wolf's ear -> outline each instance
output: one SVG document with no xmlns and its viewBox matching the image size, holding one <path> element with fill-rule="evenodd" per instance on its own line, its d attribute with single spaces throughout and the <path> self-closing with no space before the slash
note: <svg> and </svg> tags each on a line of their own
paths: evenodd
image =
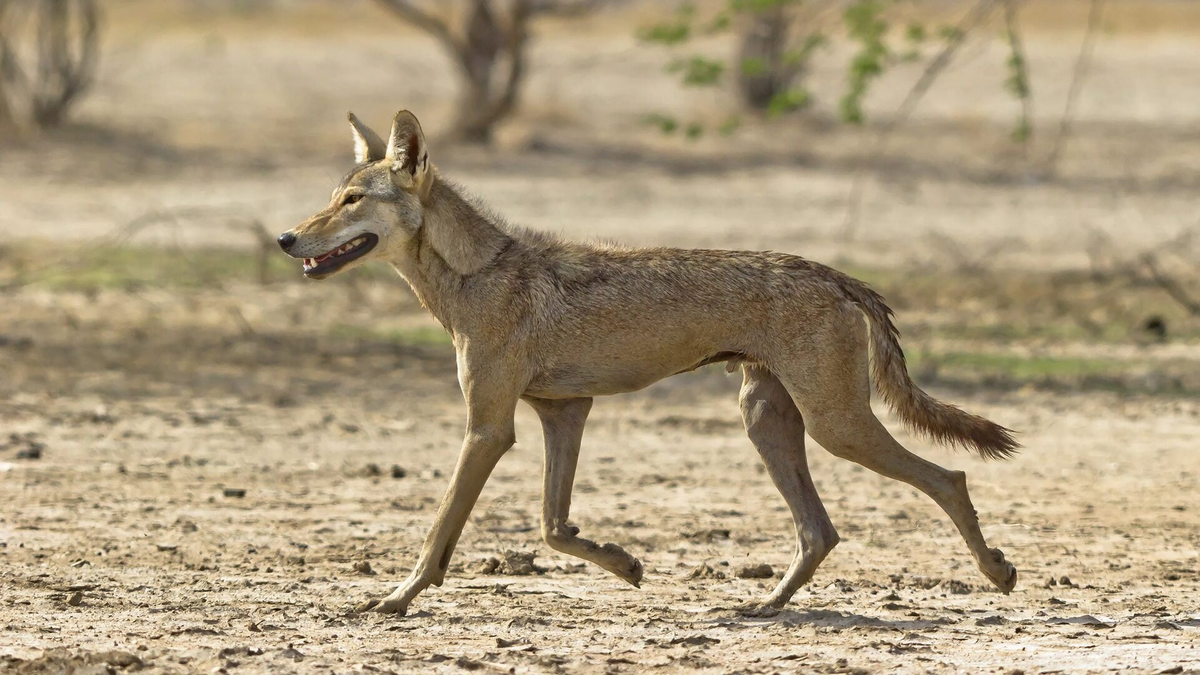
<svg viewBox="0 0 1200 675">
<path fill-rule="evenodd" d="M 390 163 L 390 170 L 394 181 L 403 188 L 412 190 L 424 201 L 427 197 L 431 184 L 430 167 L 425 139 L 419 121 L 410 111 L 401 111 L 395 116 L 386 150 L 386 158 Z"/>
<path fill-rule="evenodd" d="M 348 112 L 348 119 L 351 125 L 354 142 L 355 161 L 359 164 L 378 161 L 384 159 L 387 148 L 382 139 L 355 116 L 353 112 Z"/>
</svg>

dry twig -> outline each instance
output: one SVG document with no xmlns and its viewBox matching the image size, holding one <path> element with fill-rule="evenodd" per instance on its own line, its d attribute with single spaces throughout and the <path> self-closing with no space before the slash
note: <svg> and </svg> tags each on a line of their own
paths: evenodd
<svg viewBox="0 0 1200 675">
<path fill-rule="evenodd" d="M 990 15 L 998 0 L 979 0 L 957 25 L 951 38 L 939 53 L 926 67 L 919 78 L 910 89 L 892 117 L 884 123 L 875 139 L 874 145 L 869 156 L 874 157 L 883 153 L 894 129 L 908 119 L 938 77 L 950 63 L 970 32 L 983 23 Z M 856 236 L 859 223 L 868 167 L 865 163 L 855 173 L 848 201 L 847 216 L 843 226 L 843 237 L 850 241 Z"/>
<path fill-rule="evenodd" d="M 1077 101 L 1090 69 L 1103 13 L 1104 0 L 1091 0 L 1085 36 L 1075 63 L 1066 101 L 1055 142 L 1046 160 L 1045 169 L 1047 173 L 1053 173 L 1070 136 Z"/>
</svg>

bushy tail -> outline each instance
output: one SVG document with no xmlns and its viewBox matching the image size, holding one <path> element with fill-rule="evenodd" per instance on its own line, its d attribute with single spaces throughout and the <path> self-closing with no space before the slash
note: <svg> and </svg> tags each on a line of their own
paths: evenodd
<svg viewBox="0 0 1200 675">
<path fill-rule="evenodd" d="M 1010 430 L 981 417 L 966 412 L 955 406 L 938 401 L 915 385 L 908 374 L 904 355 L 899 342 L 899 333 L 893 322 L 893 313 L 880 295 L 862 283 L 849 277 L 842 277 L 842 291 L 866 314 L 870 328 L 872 380 L 879 393 L 905 425 L 928 436 L 937 442 L 964 447 L 975 452 L 983 459 L 1008 459 L 1020 447 Z"/>
</svg>

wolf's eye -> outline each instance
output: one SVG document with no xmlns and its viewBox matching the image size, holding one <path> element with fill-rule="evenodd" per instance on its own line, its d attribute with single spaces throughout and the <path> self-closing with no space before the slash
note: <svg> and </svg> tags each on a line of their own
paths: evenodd
<svg viewBox="0 0 1200 675">
<path fill-rule="evenodd" d="M 360 193 L 356 193 L 345 196 L 342 203 L 343 206 L 352 204 L 356 203 L 362 199 L 364 195 Z"/>
</svg>

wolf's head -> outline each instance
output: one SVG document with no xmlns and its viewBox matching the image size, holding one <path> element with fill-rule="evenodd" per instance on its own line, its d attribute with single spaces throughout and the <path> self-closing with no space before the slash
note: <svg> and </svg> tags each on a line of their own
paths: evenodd
<svg viewBox="0 0 1200 675">
<path fill-rule="evenodd" d="M 278 238 L 279 245 L 290 256 L 304 260 L 304 275 L 312 279 L 323 279 L 350 268 L 393 247 L 401 246 L 413 237 L 423 225 L 424 211 L 434 179 L 434 171 L 429 161 L 425 139 L 417 118 L 409 111 L 401 111 L 395 117 L 387 143 L 350 113 L 348 117 L 353 134 L 356 165 L 333 192 L 328 206 Z"/>
</svg>

